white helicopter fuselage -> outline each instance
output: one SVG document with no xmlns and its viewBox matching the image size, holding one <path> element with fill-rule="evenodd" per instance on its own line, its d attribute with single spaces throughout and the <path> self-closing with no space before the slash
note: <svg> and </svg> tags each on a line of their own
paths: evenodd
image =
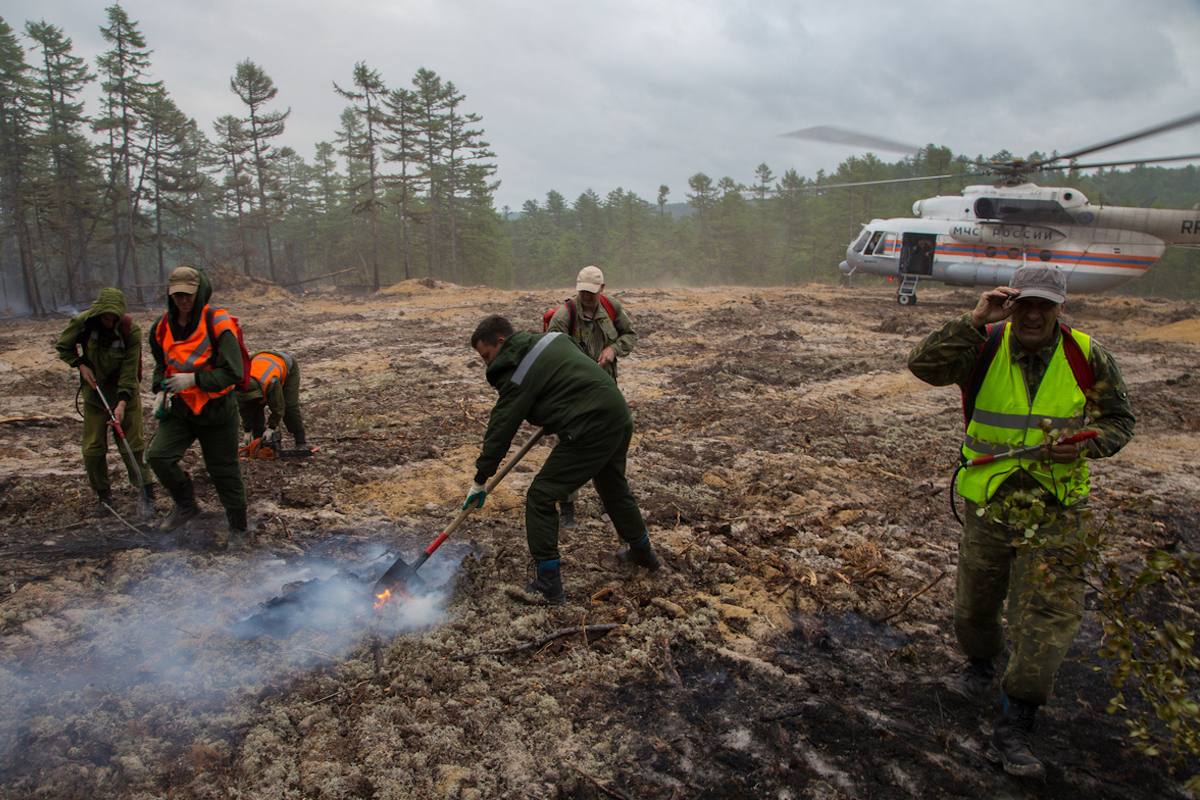
<svg viewBox="0 0 1200 800">
<path fill-rule="evenodd" d="M 1200 210 L 1174 210 L 1091 205 L 1079 191 L 1069 187 L 1041 187 L 1028 183 L 1015 186 L 966 186 L 961 196 L 940 196 L 917 201 L 912 208 L 917 218 L 874 219 L 847 249 L 847 259 L 838 266 L 845 274 L 876 274 L 902 279 L 898 300 L 905 305 L 915 302 L 915 287 L 922 279 L 964 286 L 1005 284 L 1017 268 L 1027 263 L 1046 263 L 1065 272 L 1069 293 L 1091 293 L 1117 287 L 1143 274 L 1162 256 L 1168 244 L 1200 246 Z"/>
</svg>

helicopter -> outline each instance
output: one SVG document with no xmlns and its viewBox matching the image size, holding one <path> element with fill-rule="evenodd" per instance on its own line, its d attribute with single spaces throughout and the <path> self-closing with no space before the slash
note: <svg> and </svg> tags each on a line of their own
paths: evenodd
<svg viewBox="0 0 1200 800">
<path fill-rule="evenodd" d="M 837 265 L 848 281 L 857 273 L 881 275 L 900 280 L 896 302 L 907 307 L 917 303 L 917 288 L 922 280 L 962 286 L 1005 285 L 1017 268 L 1032 261 L 1062 269 L 1070 293 L 1093 293 L 1117 287 L 1141 275 L 1162 257 L 1167 245 L 1200 246 L 1200 203 L 1188 210 L 1093 205 L 1075 188 L 1038 186 L 1027 179 L 1035 173 L 1200 159 L 1200 154 L 1086 164 L 1075 162 L 1081 156 L 1200 122 L 1198 113 L 1069 153 L 1040 160 L 1017 159 L 984 163 L 977 172 L 827 185 L 821 189 L 980 176 L 995 177 L 994 184 L 967 185 L 960 194 L 920 199 L 912 205 L 915 218 L 872 219 L 846 248 L 846 260 Z M 824 125 L 782 134 L 790 137 L 851 144 L 912 153 L 917 148 Z"/>
</svg>

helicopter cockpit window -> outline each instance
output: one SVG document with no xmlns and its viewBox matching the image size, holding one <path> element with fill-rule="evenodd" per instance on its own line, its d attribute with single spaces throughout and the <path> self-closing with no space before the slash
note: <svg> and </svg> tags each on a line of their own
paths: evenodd
<svg viewBox="0 0 1200 800">
<path fill-rule="evenodd" d="M 862 253 L 867 240 L 871 237 L 871 231 L 864 230 L 860 237 L 856 241 L 852 247 L 853 251 L 857 253 Z"/>
<path fill-rule="evenodd" d="M 877 230 L 872 237 L 869 244 L 866 247 L 864 251 L 864 255 L 871 255 L 877 252 L 880 240 L 884 233 Z"/>
</svg>

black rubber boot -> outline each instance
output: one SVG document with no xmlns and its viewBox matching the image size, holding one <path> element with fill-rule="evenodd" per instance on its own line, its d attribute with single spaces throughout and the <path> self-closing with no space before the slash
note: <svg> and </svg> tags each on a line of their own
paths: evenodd
<svg viewBox="0 0 1200 800">
<path fill-rule="evenodd" d="M 959 673 L 950 680 L 947 686 L 953 692 L 967 699 L 973 699 L 981 697 L 990 689 L 995 678 L 995 670 L 992 659 L 987 659 L 970 656 L 967 663 Z"/>
<path fill-rule="evenodd" d="M 648 537 L 644 537 L 641 541 L 616 553 L 616 557 L 619 562 L 625 564 L 634 564 L 647 569 L 651 572 L 655 572 L 662 567 L 662 563 L 650 544 Z"/>
<path fill-rule="evenodd" d="M 228 532 L 227 545 L 229 549 L 240 549 L 249 543 L 249 537 L 247 519 L 247 511 L 245 507 L 231 509 L 225 509 L 228 523 Z"/>
<path fill-rule="evenodd" d="M 171 494 L 175 502 L 175 506 L 171 513 L 161 526 L 162 532 L 172 532 L 200 514 L 201 510 L 195 499 L 193 482 L 190 475 L 186 475 L 184 484 L 177 489 L 171 490 Z"/>
<path fill-rule="evenodd" d="M 297 450 L 309 450 L 309 449 L 306 443 L 306 432 L 302 430 L 295 434 L 295 445 Z"/>
<path fill-rule="evenodd" d="M 114 507 L 114 500 L 111 489 L 101 491 L 97 493 L 97 502 L 91 514 L 92 518 L 99 519 L 107 517 L 110 513 L 109 507 Z"/>
<path fill-rule="evenodd" d="M 1008 696 L 1001 693 L 1003 714 L 996 720 L 991 744 L 985 755 L 994 763 L 1002 764 L 1006 772 L 1013 775 L 1028 777 L 1044 777 L 1044 765 L 1032 752 L 1030 741 L 1039 705 Z"/>
<path fill-rule="evenodd" d="M 525 591 L 530 594 L 537 594 L 542 596 L 548 604 L 555 605 L 562 604 L 565 600 L 565 593 L 562 586 L 559 561 L 550 561 L 538 562 L 535 581 L 525 587 Z"/>
<path fill-rule="evenodd" d="M 569 530 L 578 528 L 578 524 L 575 517 L 575 507 L 573 502 L 564 502 L 560 504 L 560 518 L 559 516 L 560 529 Z"/>
</svg>

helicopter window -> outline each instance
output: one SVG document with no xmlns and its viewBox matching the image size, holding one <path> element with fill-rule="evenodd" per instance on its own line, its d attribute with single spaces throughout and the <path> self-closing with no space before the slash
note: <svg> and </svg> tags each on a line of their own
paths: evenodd
<svg viewBox="0 0 1200 800">
<path fill-rule="evenodd" d="M 864 230 L 860 237 L 857 239 L 852 248 L 854 252 L 861 253 L 868 239 L 871 235 L 871 231 Z"/>
<path fill-rule="evenodd" d="M 880 240 L 883 235 L 883 232 L 876 232 L 867 246 L 864 255 L 871 255 L 876 253 Z"/>
<path fill-rule="evenodd" d="M 1044 262 L 1048 262 L 1052 259 L 1052 254 L 1050 250 L 1041 250 L 1039 254 L 1040 260 Z"/>
<path fill-rule="evenodd" d="M 883 234 L 883 238 L 879 242 L 875 243 L 874 252 L 876 255 L 885 256 L 894 255 L 897 249 L 897 236 L 893 233 Z"/>
<path fill-rule="evenodd" d="M 997 254 L 997 248 L 989 245 L 985 249 L 985 256 L 988 258 L 994 258 Z"/>
<path fill-rule="evenodd" d="M 1019 249 L 1015 247 L 1008 249 L 1007 254 L 1010 259 L 1019 259 L 1021 254 Z"/>
</svg>

